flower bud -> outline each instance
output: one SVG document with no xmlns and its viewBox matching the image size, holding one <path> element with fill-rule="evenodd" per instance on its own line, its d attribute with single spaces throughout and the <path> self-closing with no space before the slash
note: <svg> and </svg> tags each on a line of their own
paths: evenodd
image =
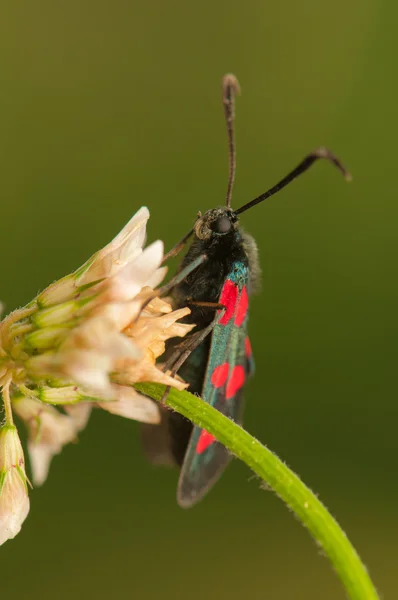
<svg viewBox="0 0 398 600">
<path fill-rule="evenodd" d="M 72 321 L 77 317 L 85 305 L 90 302 L 91 298 L 81 298 L 83 299 L 69 301 L 47 308 L 43 308 L 37 311 L 32 315 L 31 320 L 37 328 L 43 328 L 62 325 Z"/>
<path fill-rule="evenodd" d="M 24 455 L 17 431 L 15 426 L 5 425 L 0 430 L 0 545 L 9 539 L 13 538 L 18 534 L 25 519 L 29 511 L 29 499 L 27 489 L 27 480 L 25 472 L 24 459 Z"/>
<path fill-rule="evenodd" d="M 37 298 L 37 302 L 40 307 L 43 308 L 49 307 L 55 305 L 71 300 L 76 292 L 76 287 L 73 273 L 52 284 L 45 289 Z"/>
</svg>

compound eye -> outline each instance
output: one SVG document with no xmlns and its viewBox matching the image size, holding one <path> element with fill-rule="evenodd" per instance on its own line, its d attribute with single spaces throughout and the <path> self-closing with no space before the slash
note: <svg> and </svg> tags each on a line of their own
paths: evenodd
<svg viewBox="0 0 398 600">
<path fill-rule="evenodd" d="M 216 220 L 214 224 L 214 231 L 221 234 L 226 233 L 230 230 L 232 226 L 231 221 L 227 216 L 222 216 L 217 219 Z"/>
</svg>

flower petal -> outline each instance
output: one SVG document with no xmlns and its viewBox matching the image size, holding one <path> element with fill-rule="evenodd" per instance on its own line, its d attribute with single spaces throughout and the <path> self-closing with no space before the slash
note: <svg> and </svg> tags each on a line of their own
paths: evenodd
<svg viewBox="0 0 398 600">
<path fill-rule="evenodd" d="M 32 473 L 33 484 L 40 487 L 47 479 L 52 458 L 54 454 L 50 446 L 42 444 L 36 444 L 28 441 L 28 449 Z"/>
<path fill-rule="evenodd" d="M 27 493 L 26 484 L 21 477 L 20 473 L 14 466 L 6 476 L 0 495 L 0 545 L 9 539 L 13 539 L 19 532 L 23 523 L 29 512 L 30 505 L 29 498 Z"/>
<path fill-rule="evenodd" d="M 76 404 L 66 405 L 64 408 L 68 415 L 71 417 L 75 424 L 77 432 L 83 430 L 86 426 L 90 417 L 93 405 L 91 402 L 81 402 Z"/>
<path fill-rule="evenodd" d="M 126 265 L 115 277 L 111 278 L 109 287 L 108 296 L 110 300 L 118 302 L 132 300 L 147 283 L 161 264 L 163 257 L 163 243 L 158 240 L 146 248 L 137 259 Z"/>
<path fill-rule="evenodd" d="M 19 397 L 13 401 L 13 407 L 15 411 L 25 423 L 28 430 L 28 448 L 30 459 L 34 485 L 41 485 L 47 477 L 50 463 L 53 456 L 60 453 L 64 445 L 76 439 L 78 428 L 74 420 L 68 415 L 63 414 L 53 407 L 32 398 L 24 397 Z"/>
<path fill-rule="evenodd" d="M 157 287 L 163 280 L 167 274 L 168 268 L 169 267 L 166 266 L 158 268 L 152 276 L 152 277 L 147 280 L 146 285 L 153 289 Z"/>
<path fill-rule="evenodd" d="M 29 511 L 29 500 L 27 490 L 27 483 L 25 471 L 23 450 L 19 438 L 17 430 L 15 426 L 5 425 L 0 430 L 0 545 L 7 540 L 15 537 L 21 529 L 21 526 Z"/>
<path fill-rule="evenodd" d="M 142 250 L 146 234 L 146 224 L 149 217 L 149 212 L 146 207 L 142 207 L 130 220 L 115 238 L 106 246 L 95 255 L 94 259 L 87 270 L 80 276 L 76 280 L 76 285 L 81 286 L 93 281 L 107 277 L 111 277 L 117 274 L 124 266 L 138 257 Z"/>
<path fill-rule="evenodd" d="M 31 463 L 33 483 L 38 486 L 43 484 L 47 477 L 51 461 L 54 455 L 59 454 L 62 450 L 64 445 L 76 439 L 77 429 L 76 423 L 70 416 L 62 414 L 53 407 L 48 406 L 39 416 L 40 423 L 37 429 L 31 425 L 30 434 L 30 439 L 28 442 L 28 449 Z"/>
<path fill-rule="evenodd" d="M 88 395 L 94 395 L 98 394 L 102 397 L 107 397 L 110 392 L 109 374 L 112 370 L 113 361 L 110 356 L 101 351 L 83 350 L 73 350 L 62 355 L 63 365 L 63 370 L 66 376 L 86 390 Z"/>
<path fill-rule="evenodd" d="M 114 399 L 116 400 L 97 404 L 102 408 L 113 414 L 146 423 L 157 424 L 160 422 L 160 412 L 156 403 L 148 398 L 138 393 L 137 391 L 130 387 L 118 385 L 112 385 Z"/>
</svg>

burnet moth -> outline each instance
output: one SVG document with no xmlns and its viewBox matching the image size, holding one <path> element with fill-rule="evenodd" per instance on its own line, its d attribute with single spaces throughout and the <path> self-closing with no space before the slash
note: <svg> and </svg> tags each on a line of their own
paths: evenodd
<svg viewBox="0 0 398 600">
<path fill-rule="evenodd" d="M 228 134 L 229 173 L 225 205 L 198 214 L 193 227 L 175 247 L 165 256 L 165 260 L 178 254 L 193 237 L 191 244 L 175 276 L 163 291 L 171 292 L 175 308 L 190 306 L 191 314 L 184 320 L 197 326 L 185 340 L 172 339 L 167 348 L 164 368 L 181 376 L 189 385 L 189 391 L 200 396 L 205 401 L 236 422 L 241 423 L 244 405 L 243 390 L 247 378 L 253 374 L 254 364 L 247 330 L 249 298 L 258 281 L 260 273 L 256 243 L 250 235 L 241 229 L 239 222 L 240 215 L 275 194 L 308 169 L 317 159 L 326 159 L 335 165 L 347 179 L 351 177 L 341 163 L 328 149 L 321 147 L 307 155 L 298 166 L 274 186 L 237 210 L 231 208 L 232 191 L 235 177 L 236 157 L 234 128 L 235 96 L 240 91 L 236 76 L 229 74 L 222 78 L 222 98 Z M 181 467 L 177 496 L 179 506 L 189 507 L 199 501 L 215 483 L 232 457 L 222 444 L 206 431 L 192 424 L 182 416 L 162 406 L 162 422 L 160 426 L 143 425 L 144 448 L 150 460 L 156 464 L 175 464 Z"/>
</svg>

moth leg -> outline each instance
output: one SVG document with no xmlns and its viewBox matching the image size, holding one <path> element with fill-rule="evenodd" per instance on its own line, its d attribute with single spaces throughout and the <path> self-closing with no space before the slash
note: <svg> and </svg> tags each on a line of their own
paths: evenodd
<svg viewBox="0 0 398 600">
<path fill-rule="evenodd" d="M 195 346 L 197 337 L 202 332 L 195 332 L 187 336 L 176 346 L 174 351 L 168 359 L 162 366 L 161 369 L 163 372 L 172 371 L 177 361 L 180 357 L 182 353 L 192 346 Z"/>
<path fill-rule="evenodd" d="M 201 301 L 194 301 L 190 299 L 187 299 L 187 302 L 186 302 L 188 306 L 196 306 L 215 309 L 215 310 L 220 309 L 225 309 L 225 305 L 224 305 L 220 303 L 209 302 Z"/>
<path fill-rule="evenodd" d="M 165 372 L 169 370 L 174 370 L 174 366 L 182 354 L 184 352 L 189 348 L 193 348 L 191 352 L 195 349 L 212 330 L 219 314 L 217 315 L 213 321 L 208 325 L 209 331 L 203 336 L 203 332 L 207 332 L 207 328 L 194 333 L 184 338 L 184 340 L 175 347 L 175 351 L 173 353 L 163 366 L 162 369 Z M 188 298 L 186 302 L 188 306 L 199 306 L 216 310 L 225 310 L 225 306 L 223 304 L 211 302 L 193 301 Z"/>
<path fill-rule="evenodd" d="M 138 314 L 134 320 L 137 321 L 148 304 L 155 298 L 167 295 L 171 290 L 188 276 L 192 272 L 207 260 L 208 258 L 206 254 L 202 254 L 190 263 L 166 284 L 154 291 L 153 295 L 152 295 L 145 300 Z"/>
<path fill-rule="evenodd" d="M 208 256 L 205 254 L 201 254 L 194 260 L 185 267 L 178 273 L 166 284 L 157 290 L 157 296 L 163 296 L 167 294 L 176 286 L 181 282 L 192 272 L 196 269 L 208 259 Z"/>
<path fill-rule="evenodd" d="M 211 332 L 221 316 L 217 313 L 216 315 L 208 326 L 196 333 L 186 340 L 187 344 L 181 344 L 181 347 L 185 345 L 185 349 L 180 352 L 173 354 L 169 362 L 178 354 L 178 359 L 174 363 L 170 375 L 174 376 L 190 355 L 204 340 Z M 170 392 L 171 386 L 167 386 L 160 402 L 164 404 Z"/>
<path fill-rule="evenodd" d="M 194 230 L 192 229 L 165 255 L 162 261 L 162 264 L 166 262 L 169 259 L 178 255 L 184 247 L 185 245 L 193 234 Z"/>
</svg>

